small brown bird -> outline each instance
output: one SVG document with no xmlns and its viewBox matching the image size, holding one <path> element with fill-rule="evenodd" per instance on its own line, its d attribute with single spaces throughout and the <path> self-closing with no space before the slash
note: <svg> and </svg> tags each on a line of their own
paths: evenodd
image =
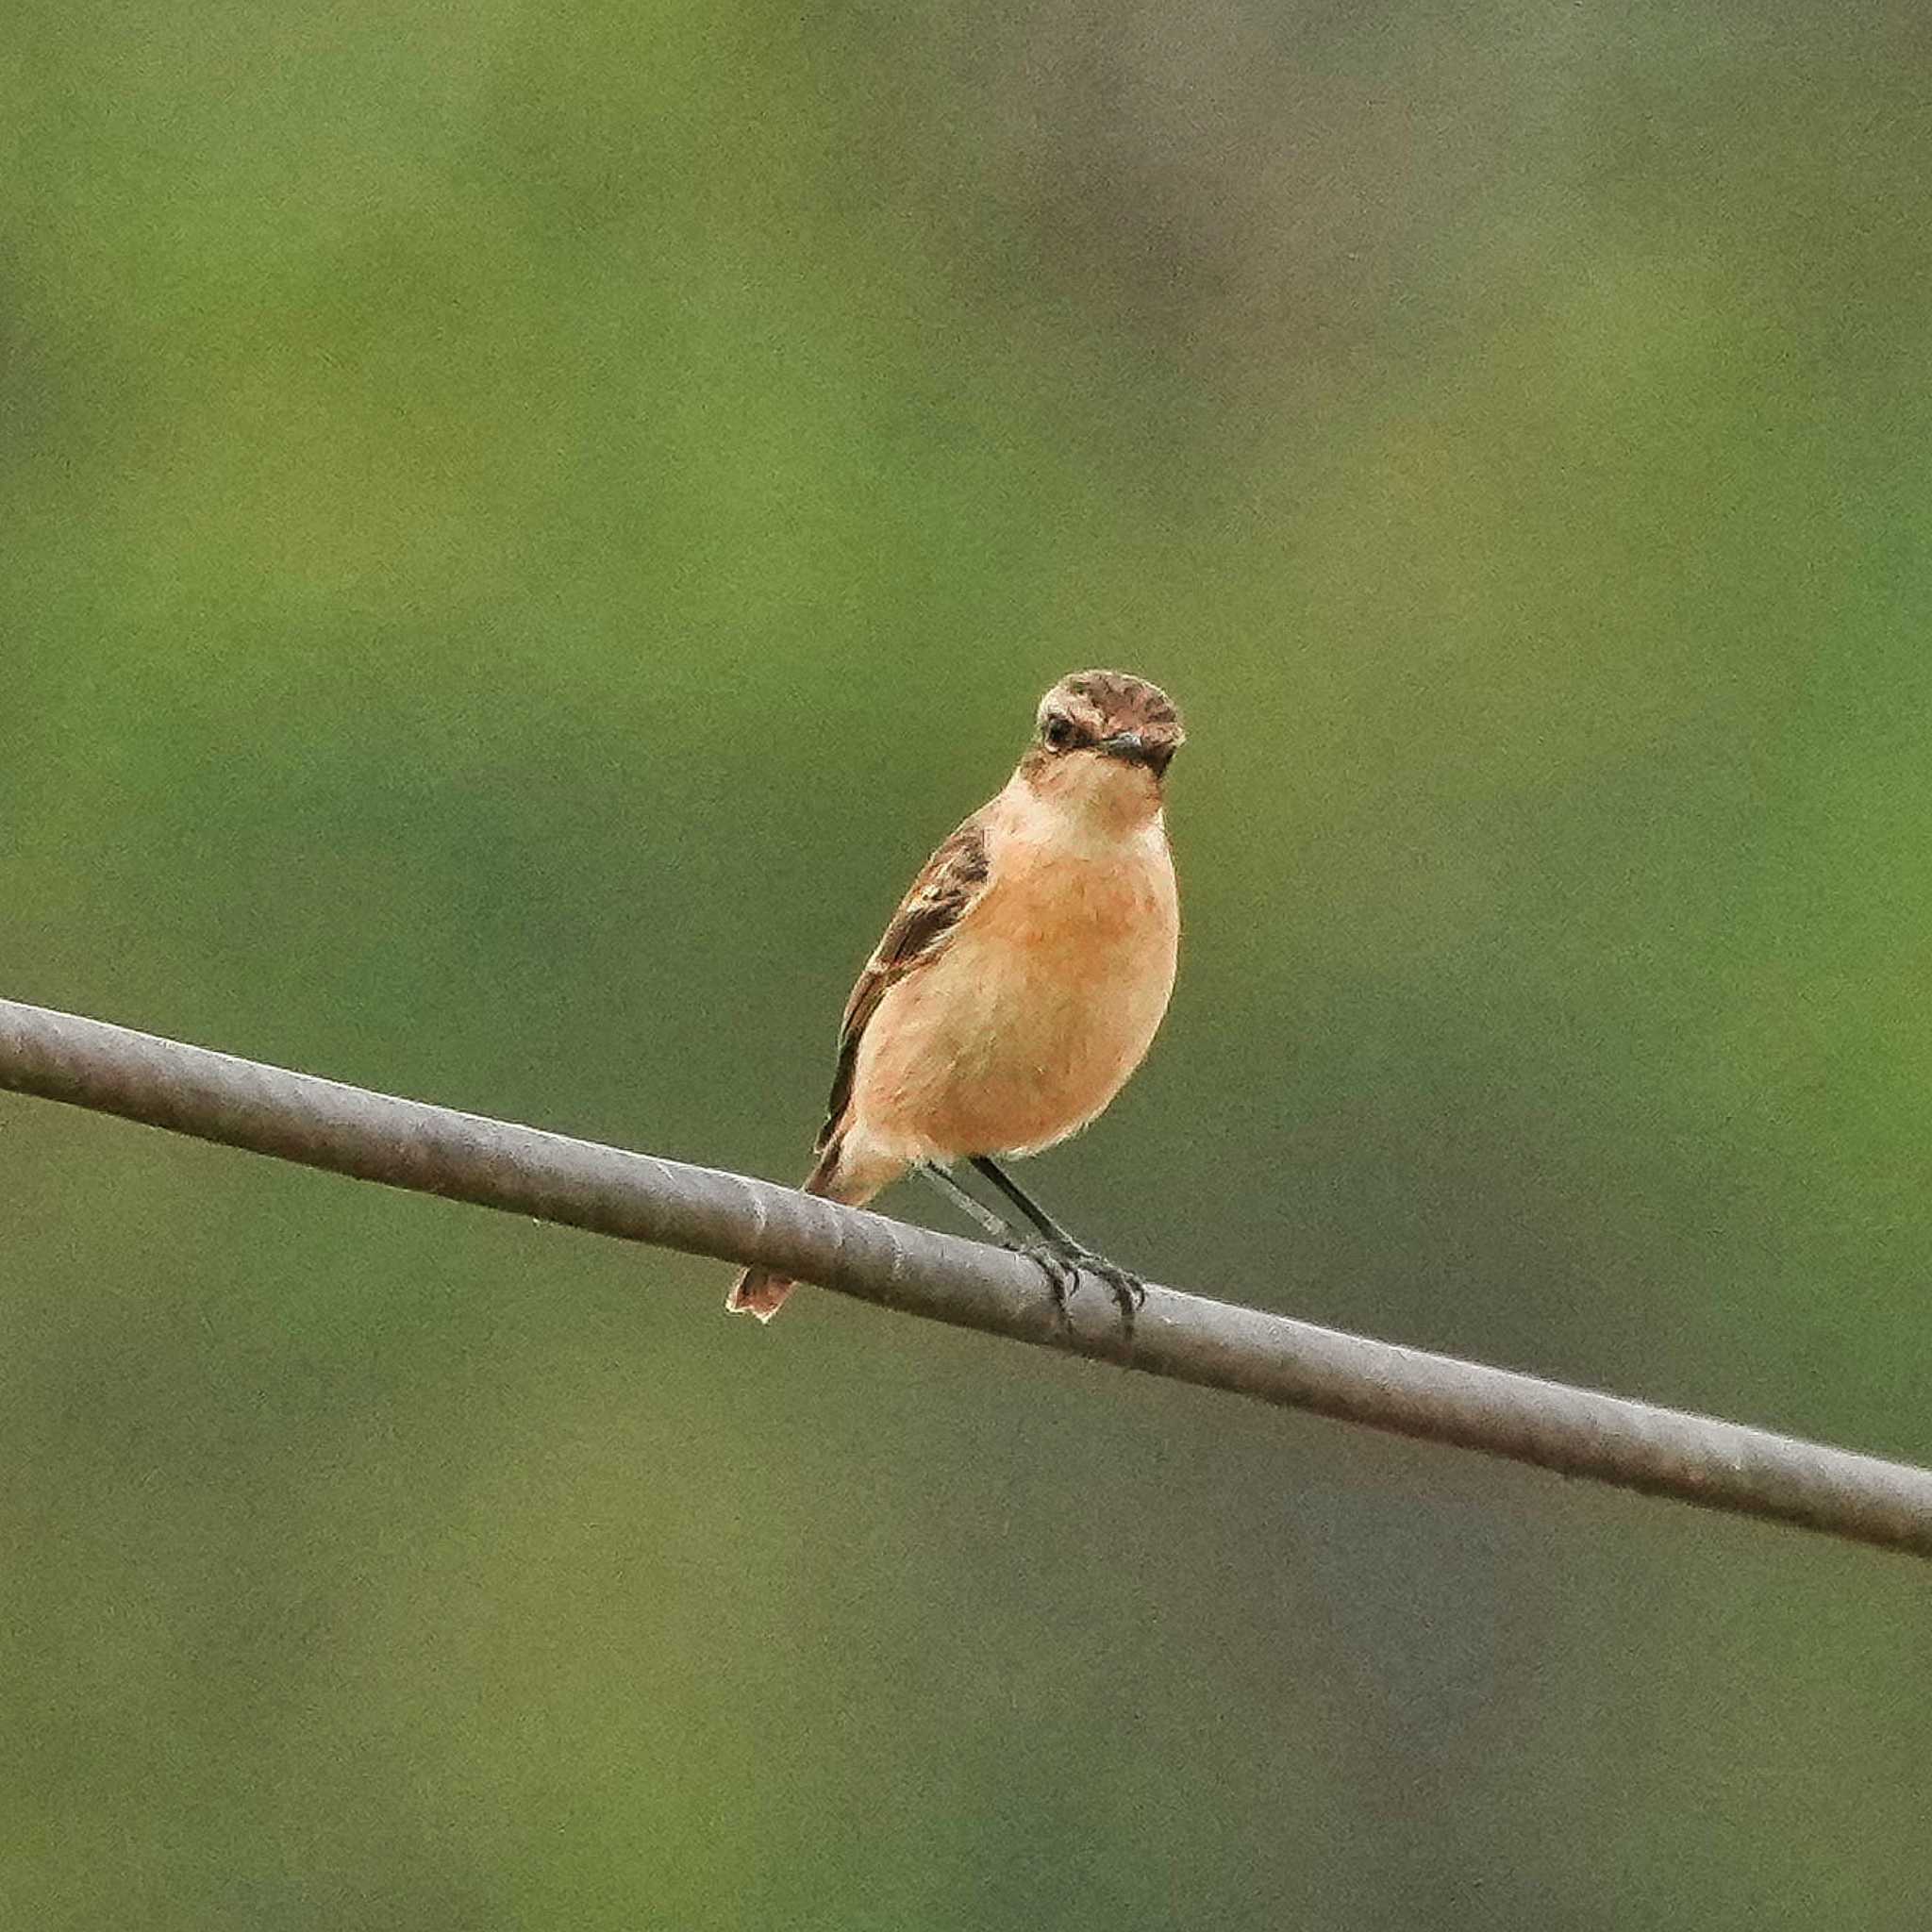
<svg viewBox="0 0 1932 1932">
<path fill-rule="evenodd" d="M 1036 734 L 1005 788 L 934 851 L 858 980 L 844 1009 L 828 1111 L 805 1191 L 858 1207 L 914 1168 L 1000 1237 L 1013 1231 L 944 1172 L 963 1158 L 1017 1206 L 1040 1236 L 1027 1243 L 1062 1302 L 1083 1265 L 1106 1279 L 1130 1316 L 1139 1282 L 1074 1241 L 995 1165 L 993 1156 L 1029 1156 L 1066 1139 L 1101 1114 L 1145 1056 L 1167 1008 L 1175 974 L 1179 924 L 1176 889 L 1163 815 L 1164 774 L 1184 735 L 1176 707 L 1157 686 L 1120 672 L 1091 670 L 1064 677 L 1041 701 Z M 795 1284 L 755 1267 L 734 1283 L 726 1307 L 770 1321 Z"/>
</svg>

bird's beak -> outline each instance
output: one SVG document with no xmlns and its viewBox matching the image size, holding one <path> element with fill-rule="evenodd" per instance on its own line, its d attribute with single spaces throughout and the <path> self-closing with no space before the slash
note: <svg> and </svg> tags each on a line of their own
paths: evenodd
<svg viewBox="0 0 1932 1932">
<path fill-rule="evenodd" d="M 1106 755 L 1130 761 L 1145 761 L 1147 748 L 1141 733 L 1133 730 L 1114 734 L 1101 741 L 1098 747 Z"/>
</svg>

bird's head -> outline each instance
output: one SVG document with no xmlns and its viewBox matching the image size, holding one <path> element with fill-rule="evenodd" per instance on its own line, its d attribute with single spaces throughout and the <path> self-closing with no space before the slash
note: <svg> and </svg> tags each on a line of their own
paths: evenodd
<svg viewBox="0 0 1932 1932">
<path fill-rule="evenodd" d="M 1165 773 L 1185 737 L 1177 708 L 1166 693 L 1150 682 L 1118 671 L 1088 670 L 1065 676 L 1045 694 L 1039 707 L 1035 737 L 1021 763 L 1020 777 L 1041 801 L 1126 827 L 1150 820 L 1160 808 Z"/>
</svg>

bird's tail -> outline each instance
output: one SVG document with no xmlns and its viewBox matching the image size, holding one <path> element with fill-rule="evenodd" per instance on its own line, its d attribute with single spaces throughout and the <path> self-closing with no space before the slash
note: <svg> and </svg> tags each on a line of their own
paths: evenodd
<svg viewBox="0 0 1932 1932">
<path fill-rule="evenodd" d="M 826 1141 L 812 1171 L 800 1187 L 804 1192 L 858 1207 L 871 1200 L 890 1174 L 876 1176 L 854 1173 L 841 1158 L 842 1136 L 835 1135 Z M 762 1323 L 770 1323 L 796 1284 L 793 1279 L 767 1269 L 753 1267 L 739 1274 L 724 1301 L 727 1311 L 752 1313 Z"/>
<path fill-rule="evenodd" d="M 753 1314 L 762 1323 L 768 1323 L 777 1312 L 795 1285 L 793 1280 L 762 1269 L 751 1268 L 741 1273 L 727 1295 L 725 1305 L 728 1311 Z"/>
</svg>

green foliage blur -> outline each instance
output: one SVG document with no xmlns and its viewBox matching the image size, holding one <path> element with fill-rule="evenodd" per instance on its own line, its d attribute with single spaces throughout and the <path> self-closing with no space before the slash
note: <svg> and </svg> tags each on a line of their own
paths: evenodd
<svg viewBox="0 0 1932 1932">
<path fill-rule="evenodd" d="M 1920 1459 L 1932 1457 L 1932 851 L 1925 799 L 1932 738 L 1932 44 L 1922 6 L 1588 4 L 823 7 L 10 0 L 0 57 L 0 990 L 375 1086 L 782 1178 L 802 1173 L 847 983 L 924 851 L 1000 781 L 1047 682 L 1093 662 L 1158 677 L 1189 712 L 1172 813 L 1190 924 L 1180 991 L 1155 1058 L 1104 1123 L 1028 1173 L 1073 1226 L 1155 1276 L 1380 1334 Z M 1 1919 L 26 1928 L 1740 1927 L 1917 1930 L 1932 1877 L 1925 1581 L 1906 1563 L 1080 1366 L 804 1293 L 768 1333 L 722 1314 L 724 1269 L 355 1185 L 0 1095 Z"/>
</svg>

